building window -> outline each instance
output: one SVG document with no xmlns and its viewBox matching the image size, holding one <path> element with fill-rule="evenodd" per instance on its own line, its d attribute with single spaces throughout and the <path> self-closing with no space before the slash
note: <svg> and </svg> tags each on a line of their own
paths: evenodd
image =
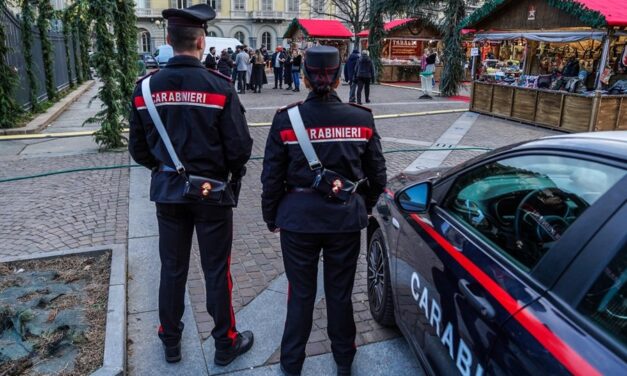
<svg viewBox="0 0 627 376">
<path fill-rule="evenodd" d="M 234 38 L 240 41 L 240 43 L 244 43 L 245 39 L 245 36 L 243 32 L 239 31 L 234 34 Z"/>
<path fill-rule="evenodd" d="M 262 35 L 262 45 L 265 46 L 268 51 L 272 51 L 273 50 L 272 45 L 272 37 L 270 33 L 268 32 L 264 32 Z"/>
<path fill-rule="evenodd" d="M 177 8 L 181 9 L 186 8 L 188 8 L 191 4 L 191 0 L 177 0 Z"/>
<path fill-rule="evenodd" d="M 262 0 L 261 3 L 261 10 L 264 11 L 272 11 L 273 9 L 273 0 Z"/>
<path fill-rule="evenodd" d="M 216 37 L 218 36 L 216 32 L 214 31 L 209 31 L 207 36 L 210 37 Z"/>
<path fill-rule="evenodd" d="M 312 11 L 315 13 L 320 13 L 325 11 L 325 1 L 323 0 L 313 0 L 312 5 Z"/>
<path fill-rule="evenodd" d="M 288 6 L 287 4 L 288 10 L 287 8 L 288 12 L 299 12 L 299 0 L 288 0 Z"/>
<path fill-rule="evenodd" d="M 245 11 L 246 7 L 246 0 L 234 0 L 233 3 L 233 9 L 236 11 Z"/>
<path fill-rule="evenodd" d="M 207 4 L 211 6 L 216 12 L 220 12 L 221 10 L 221 0 L 207 0 Z"/>
<path fill-rule="evenodd" d="M 152 48 L 151 47 L 151 36 L 150 32 L 146 31 L 142 31 L 140 41 L 141 39 L 141 52 L 151 52 Z"/>
</svg>

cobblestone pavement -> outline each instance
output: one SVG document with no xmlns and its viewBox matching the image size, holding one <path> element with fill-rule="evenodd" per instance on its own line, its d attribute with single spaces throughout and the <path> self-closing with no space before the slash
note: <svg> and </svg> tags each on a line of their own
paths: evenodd
<svg viewBox="0 0 627 376">
<path fill-rule="evenodd" d="M 0 256 L 14 256 L 31 253 L 126 242 L 128 230 L 128 206 L 129 176 L 128 169 L 81 172 L 72 174 L 64 174 L 0 184 Z M 2 162 L 0 178 L 38 174 L 53 170 L 128 164 L 130 159 L 127 153 L 101 153 L 91 154 L 21 159 Z"/>
</svg>

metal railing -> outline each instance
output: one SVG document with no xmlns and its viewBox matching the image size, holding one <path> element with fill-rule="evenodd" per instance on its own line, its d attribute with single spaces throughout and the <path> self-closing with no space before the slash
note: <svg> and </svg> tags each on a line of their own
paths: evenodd
<svg viewBox="0 0 627 376">
<path fill-rule="evenodd" d="M 250 17 L 257 19 L 283 19 L 284 15 L 284 12 L 276 11 L 252 11 Z"/>
<path fill-rule="evenodd" d="M 19 79 L 19 84 L 14 93 L 16 101 L 25 108 L 31 108 L 29 93 L 29 83 L 26 72 L 26 64 L 23 52 L 21 23 L 7 8 L 3 7 L 0 10 L 0 21 L 3 25 L 7 36 L 6 41 L 2 41 L 10 48 L 5 61 L 17 70 Z M 53 46 L 53 70 L 55 86 L 58 92 L 69 86 L 69 81 L 63 33 L 59 31 L 50 31 L 47 36 Z M 37 83 L 36 94 L 39 101 L 47 98 L 45 83 L 44 63 L 40 35 L 38 29 L 34 27 L 28 32 L 32 33 L 33 39 L 32 49 L 33 71 Z M 70 51 L 70 64 L 72 79 L 76 80 L 73 43 L 69 43 Z"/>
<path fill-rule="evenodd" d="M 231 18 L 249 18 L 250 14 L 250 12 L 243 10 L 232 10 L 230 14 Z"/>
<path fill-rule="evenodd" d="M 157 8 L 135 8 L 135 12 L 137 17 L 140 18 L 151 18 L 162 17 L 162 11 L 165 9 Z"/>
</svg>

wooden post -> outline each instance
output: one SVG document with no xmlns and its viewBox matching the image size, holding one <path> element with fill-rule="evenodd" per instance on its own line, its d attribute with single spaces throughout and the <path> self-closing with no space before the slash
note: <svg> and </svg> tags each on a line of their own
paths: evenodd
<svg viewBox="0 0 627 376">
<path fill-rule="evenodd" d="M 600 105 L 601 99 L 601 91 L 597 90 L 595 93 L 595 95 L 592 100 L 592 108 L 591 112 L 589 128 L 589 132 L 592 132 L 596 130 L 596 124 L 597 122 Z"/>
<path fill-rule="evenodd" d="M 562 93 L 561 95 L 560 114 L 558 121 L 557 127 L 560 128 L 561 128 L 564 114 L 565 101 L 566 95 Z"/>
<path fill-rule="evenodd" d="M 610 41 L 613 35 L 613 33 L 609 30 L 604 39 L 603 43 L 603 47 L 601 59 L 598 68 L 596 78 L 596 82 L 595 86 L 596 90 L 602 90 L 601 76 L 607 64 L 609 54 L 610 46 Z"/>
</svg>

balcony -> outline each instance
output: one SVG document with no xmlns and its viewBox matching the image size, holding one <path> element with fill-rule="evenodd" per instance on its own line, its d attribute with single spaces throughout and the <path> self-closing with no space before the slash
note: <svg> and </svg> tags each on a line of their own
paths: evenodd
<svg viewBox="0 0 627 376">
<path fill-rule="evenodd" d="M 284 12 L 284 16 L 286 20 L 291 20 L 300 16 L 300 12 L 298 11 L 286 11 L 288 12 Z"/>
<path fill-rule="evenodd" d="M 250 12 L 243 10 L 232 10 L 230 14 L 231 14 L 231 18 L 249 18 L 250 14 Z"/>
<path fill-rule="evenodd" d="M 139 18 L 161 18 L 162 16 L 162 11 L 165 9 L 157 8 L 135 8 L 135 13 L 138 19 Z"/>
<path fill-rule="evenodd" d="M 283 20 L 285 16 L 284 12 L 276 11 L 252 11 L 254 12 L 250 12 L 250 18 L 257 21 L 268 20 Z"/>
</svg>

